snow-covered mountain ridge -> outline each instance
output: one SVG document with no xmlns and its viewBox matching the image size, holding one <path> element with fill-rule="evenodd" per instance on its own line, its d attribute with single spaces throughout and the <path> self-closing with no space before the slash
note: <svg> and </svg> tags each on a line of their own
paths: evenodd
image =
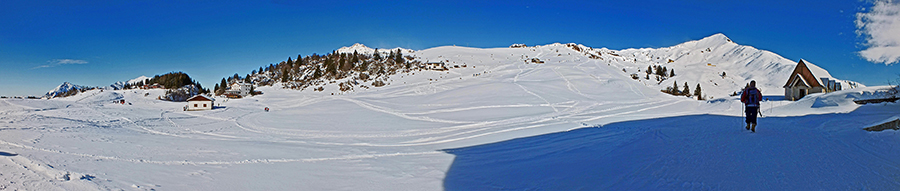
<svg viewBox="0 0 900 191">
<path fill-rule="evenodd" d="M 738 44 L 722 34 L 716 34 L 702 39 L 688 42 L 669 47 L 614 50 L 603 48 L 595 48 L 573 43 L 564 44 L 558 43 L 534 46 L 511 48 L 496 48 L 486 49 L 452 46 L 446 46 L 410 52 L 420 62 L 441 62 L 453 65 L 477 66 L 482 65 L 490 66 L 499 63 L 527 64 L 539 61 L 549 64 L 583 64 L 588 60 L 597 60 L 609 67 L 622 71 L 622 77 L 632 80 L 632 73 L 639 78 L 635 80 L 644 85 L 657 90 L 664 90 L 677 82 L 677 86 L 682 87 L 686 82 L 692 91 L 699 84 L 707 98 L 725 97 L 740 90 L 751 80 L 756 80 L 760 89 L 767 95 L 776 95 L 783 94 L 783 86 L 798 62 L 790 60 L 772 52 Z M 658 80 L 652 75 L 646 75 L 647 67 L 662 66 L 669 70 L 674 70 L 675 76 Z M 355 44 L 354 46 L 341 48 L 339 52 L 356 49 L 365 45 Z M 819 76 L 834 78 L 829 76 Z"/>
<path fill-rule="evenodd" d="M 86 90 L 90 88 L 87 87 L 73 84 L 68 82 L 65 82 L 55 88 L 44 95 L 45 98 L 66 97 L 69 96 L 74 95 L 81 92 Z"/>
<path fill-rule="evenodd" d="M 751 80 L 756 80 L 764 94 L 773 95 L 782 94 L 784 85 L 799 61 L 792 61 L 770 51 L 762 50 L 749 46 L 737 44 L 721 33 L 698 40 L 692 41 L 669 47 L 655 49 L 651 48 L 629 49 L 614 51 L 603 48 L 599 49 L 593 49 L 579 45 L 569 45 L 587 55 L 598 57 L 605 60 L 612 65 L 624 68 L 629 72 L 640 72 L 650 65 L 662 65 L 675 70 L 676 75 L 665 82 L 654 84 L 655 80 L 642 80 L 643 84 L 661 89 L 672 85 L 673 81 L 678 81 L 680 86 L 687 82 L 693 88 L 698 82 L 706 93 L 718 97 L 731 93 L 746 85 Z M 826 70 L 823 77 L 833 78 Z M 811 68 L 819 68 L 806 61 Z M 850 87 L 846 83 L 843 87 Z"/>
<path fill-rule="evenodd" d="M 143 82 L 152 78 L 144 76 L 141 76 L 124 82 L 122 81 L 118 81 L 107 86 L 93 87 L 90 86 L 76 85 L 69 82 L 65 82 L 59 86 L 51 90 L 41 97 L 49 99 L 61 97 L 65 97 L 72 96 L 78 93 L 93 89 L 116 90 L 126 89 L 130 85 L 135 85 L 140 82 Z"/>
<path fill-rule="evenodd" d="M 140 82 L 144 82 L 146 80 L 152 79 L 151 77 L 143 76 L 143 75 L 136 78 L 129 80 L 124 83 L 129 84 L 136 84 Z"/>
<path fill-rule="evenodd" d="M 359 43 L 356 43 L 349 47 L 342 47 L 335 51 L 338 53 L 342 53 L 351 54 L 355 52 L 359 54 L 373 55 L 376 50 L 376 49 L 371 48 Z M 388 49 L 378 49 L 379 54 L 388 54 L 391 52 L 399 50 L 403 53 L 405 54 L 414 52 L 414 50 L 397 47 L 398 48 Z"/>
</svg>

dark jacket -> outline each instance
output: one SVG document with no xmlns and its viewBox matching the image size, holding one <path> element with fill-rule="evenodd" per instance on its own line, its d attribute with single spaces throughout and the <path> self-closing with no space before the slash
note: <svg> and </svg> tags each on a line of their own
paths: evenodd
<svg viewBox="0 0 900 191">
<path fill-rule="evenodd" d="M 750 87 L 742 92 L 741 98 L 741 102 L 745 104 L 748 107 L 759 107 L 761 103 L 759 103 L 762 98 L 761 92 L 756 88 L 754 87 Z"/>
</svg>

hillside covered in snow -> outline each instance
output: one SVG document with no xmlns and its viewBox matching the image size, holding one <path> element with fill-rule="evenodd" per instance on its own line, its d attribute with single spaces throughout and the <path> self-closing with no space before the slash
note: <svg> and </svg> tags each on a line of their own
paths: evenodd
<svg viewBox="0 0 900 191">
<path fill-rule="evenodd" d="M 799 61 L 792 61 L 771 52 L 735 43 L 723 34 L 716 34 L 699 40 L 687 42 L 670 47 L 615 50 L 604 48 L 594 48 L 572 43 L 531 46 L 516 44 L 507 48 L 484 49 L 450 46 L 416 51 L 402 48 L 386 49 L 373 49 L 361 44 L 340 48 L 332 53 L 324 55 L 299 56 L 295 62 L 291 59 L 253 71 L 245 77 L 234 76 L 221 80 L 228 84 L 239 81 L 243 81 L 260 85 L 271 85 L 280 82 L 291 89 L 321 91 L 331 94 L 343 94 L 394 83 L 394 75 L 404 76 L 427 71 L 445 71 L 448 76 L 473 77 L 488 73 L 494 67 L 520 64 L 540 66 L 564 66 L 580 68 L 605 66 L 623 73 L 614 75 L 623 79 L 632 79 L 645 86 L 662 91 L 671 88 L 676 88 L 680 91 L 687 85 L 691 96 L 698 86 L 702 89 L 701 98 L 711 99 L 727 97 L 741 91 L 751 79 L 758 81 L 758 87 L 767 95 L 783 94 L 783 87 Z M 806 61 L 810 68 L 817 69 L 820 78 L 828 78 L 844 83 L 843 87 L 859 87 L 858 83 L 833 78 L 826 70 Z M 424 78 L 420 80 L 440 80 Z"/>
<path fill-rule="evenodd" d="M 275 65 L 232 80 L 251 81 L 264 94 L 238 99 L 215 97 L 214 110 L 184 111 L 185 103 L 157 100 L 166 93 L 164 89 L 93 90 L 54 100 L 0 99 L 0 189 L 59 190 L 744 190 L 826 190 L 834 189 L 891 190 L 900 186 L 900 161 L 900 131 L 869 132 L 862 129 L 900 116 L 898 103 L 858 105 L 852 101 L 879 94 L 889 87 L 859 87 L 835 92 L 811 94 L 798 101 L 785 101 L 780 87 L 796 63 L 766 51 L 736 44 L 723 35 L 714 36 L 666 48 L 614 50 L 566 44 L 485 49 L 449 46 L 412 51 L 392 48 L 382 60 L 362 53 L 368 50 L 360 45 L 353 49 L 359 62 L 335 62 L 354 57 L 348 50 L 336 55 L 305 56 L 281 68 Z M 770 100 L 762 102 L 760 122 L 756 134 L 744 129 L 742 103 L 730 95 L 751 79 L 757 80 Z M 699 83 L 709 100 L 674 96 L 660 92 L 675 81 L 694 87 Z M 675 70 L 673 75 L 646 74 L 645 69 L 656 65 Z M 369 61 L 367 68 L 358 68 L 363 61 Z M 382 70 L 394 72 L 369 73 Z"/>
</svg>

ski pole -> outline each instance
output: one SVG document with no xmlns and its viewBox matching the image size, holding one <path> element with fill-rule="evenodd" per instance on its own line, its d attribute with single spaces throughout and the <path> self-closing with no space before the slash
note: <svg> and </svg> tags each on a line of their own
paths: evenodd
<svg viewBox="0 0 900 191">
<path fill-rule="evenodd" d="M 759 108 L 756 109 L 759 111 L 757 111 L 759 115 L 760 118 L 764 117 L 761 111 L 762 111 L 761 107 L 761 103 Z"/>
<path fill-rule="evenodd" d="M 741 119 L 744 119 L 745 118 L 744 113 L 745 115 L 746 105 L 743 105 L 741 115 Z M 743 123 L 740 123 L 740 118 L 739 120 L 739 126 L 742 126 Z"/>
</svg>

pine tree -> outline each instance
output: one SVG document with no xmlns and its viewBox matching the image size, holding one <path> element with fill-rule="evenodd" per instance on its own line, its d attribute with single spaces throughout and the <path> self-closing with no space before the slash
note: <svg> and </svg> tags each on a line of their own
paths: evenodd
<svg viewBox="0 0 900 191">
<path fill-rule="evenodd" d="M 381 60 L 381 57 L 379 53 L 378 54 L 378 50 L 377 48 L 375 49 L 374 58 L 376 61 Z"/>
<path fill-rule="evenodd" d="M 343 55 L 342 58 L 340 61 L 341 65 L 340 70 L 345 73 L 350 71 L 352 69 L 353 63 L 350 62 L 350 59 L 343 58 Z"/>
<path fill-rule="evenodd" d="M 395 52 L 393 51 L 389 51 L 389 54 L 387 58 L 388 59 L 392 61 L 396 61 L 394 60 L 395 58 Z"/>
<path fill-rule="evenodd" d="M 672 92 L 670 92 L 671 94 L 676 95 L 681 94 L 677 91 L 679 91 L 678 84 L 677 86 L 677 81 L 674 81 L 673 83 L 673 87 Z"/>
<path fill-rule="evenodd" d="M 318 68 L 320 67 L 316 67 L 316 68 L 313 74 L 313 79 L 317 79 L 321 77 L 322 75 L 322 73 L 320 69 Z"/>
<path fill-rule="evenodd" d="M 292 61 L 291 57 L 289 57 L 286 63 L 288 67 L 289 68 L 293 68 L 293 66 L 294 62 Z"/>
<path fill-rule="evenodd" d="M 334 76 L 336 73 L 337 68 L 336 67 L 332 60 L 328 57 L 326 57 L 325 60 L 325 68 L 326 66 L 325 73 L 329 76 Z"/>
<path fill-rule="evenodd" d="M 648 66 L 647 70 L 645 71 L 647 75 L 651 74 L 652 73 L 652 69 L 651 66 Z"/>
<path fill-rule="evenodd" d="M 674 77 L 675 76 L 674 69 L 670 70 L 669 78 L 670 77 Z"/>
<path fill-rule="evenodd" d="M 685 95 L 689 97 L 691 92 L 687 83 L 685 81 L 683 88 L 684 86 L 684 90 L 682 91 L 682 95 Z"/>
<path fill-rule="evenodd" d="M 399 49 L 398 49 L 394 59 L 395 63 L 404 63 L 405 61 L 402 55 L 402 54 Z"/>
<path fill-rule="evenodd" d="M 697 98 L 698 100 L 702 100 L 702 96 L 701 87 L 699 83 L 698 83 L 694 91 L 694 95 L 698 97 Z"/>
</svg>

